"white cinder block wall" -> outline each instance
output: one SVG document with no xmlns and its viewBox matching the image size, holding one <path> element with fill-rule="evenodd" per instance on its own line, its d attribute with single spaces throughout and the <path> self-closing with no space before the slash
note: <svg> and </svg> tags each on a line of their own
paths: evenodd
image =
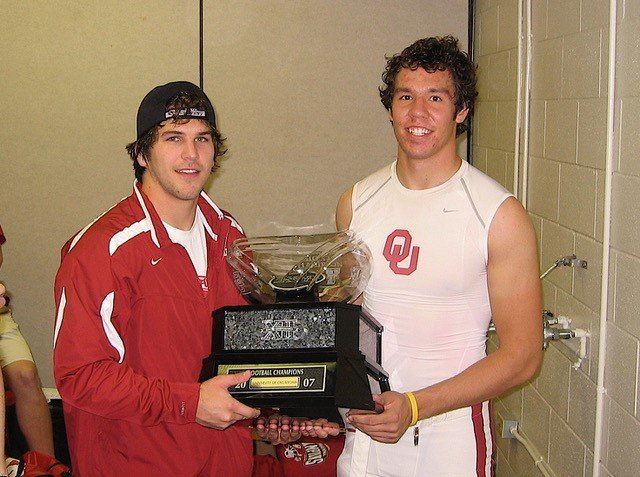
<svg viewBox="0 0 640 477">
<path fill-rule="evenodd" d="M 538 235 L 542 272 L 559 257 L 574 253 L 588 263 L 588 269 L 558 268 L 544 280 L 544 304 L 553 313 L 571 318 L 573 327 L 588 329 L 592 335 L 586 360 L 575 370 L 577 340 L 553 342 L 545 354 L 542 372 L 528 385 L 495 401 L 498 476 L 540 476 L 540 472 L 521 443 L 500 438 L 503 419 L 518 419 L 523 430 L 556 476 L 640 476 L 639 368 L 640 312 L 640 121 L 640 0 L 613 0 L 616 13 L 615 110 L 614 133 L 607 134 L 608 58 L 610 3 L 605 0 L 531 0 L 531 31 L 532 35 L 530 113 L 529 123 L 522 126 L 516 147 L 516 119 L 518 115 L 518 73 L 524 73 L 525 61 L 518 61 L 518 24 L 526 25 L 526 16 L 519 13 L 520 0 L 477 0 L 474 56 L 479 68 L 479 102 L 474 121 L 473 163 L 515 192 L 526 203 Z M 604 230 L 610 225 L 609 276 L 605 278 L 606 302 L 606 353 L 599 359 Z M 604 399 L 600 464 L 594 470 L 598 362 L 604 363 Z M 605 210 L 606 155 L 608 140 L 612 145 L 611 205 Z M 524 118 L 525 100 L 521 100 L 521 118 Z M 517 165 L 518 179 L 514 182 L 514 169 Z"/>
</svg>

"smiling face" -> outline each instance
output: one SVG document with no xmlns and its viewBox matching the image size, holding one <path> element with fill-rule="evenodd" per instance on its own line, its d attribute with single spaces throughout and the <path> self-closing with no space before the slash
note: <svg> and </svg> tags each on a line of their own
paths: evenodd
<svg viewBox="0 0 640 477">
<path fill-rule="evenodd" d="M 466 108 L 456 113 L 455 98 L 455 88 L 449 70 L 430 73 L 420 67 L 415 69 L 401 68 L 395 79 L 395 87 L 391 105 L 390 115 L 398 145 L 398 161 L 403 162 L 436 158 L 443 160 L 456 159 L 456 125 L 464 121 L 468 112 Z"/>
<path fill-rule="evenodd" d="M 146 160 L 141 153 L 137 159 L 140 164 L 146 168 L 142 178 L 142 189 L 151 200 L 159 211 L 168 208 L 186 204 L 194 206 L 211 172 L 214 162 L 215 147 L 212 137 L 210 126 L 204 121 L 194 119 L 183 122 L 168 121 L 161 126 L 157 133 L 157 138 L 150 150 Z"/>
</svg>

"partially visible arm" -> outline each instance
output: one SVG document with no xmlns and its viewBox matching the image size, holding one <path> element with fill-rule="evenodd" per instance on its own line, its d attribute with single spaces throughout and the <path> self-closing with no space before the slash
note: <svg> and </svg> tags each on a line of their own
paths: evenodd
<svg viewBox="0 0 640 477">
<path fill-rule="evenodd" d="M 227 388 L 249 378 L 243 375 L 218 376 L 201 384 L 197 382 L 174 382 L 141 374 L 121 360 L 118 350 L 119 326 L 126 326 L 129 300 L 126 281 L 115 282 L 109 258 L 103 253 L 90 253 L 86 261 L 78 261 L 74 256 L 66 255 L 56 278 L 55 292 L 57 315 L 54 348 L 54 374 L 59 391 L 66 403 L 90 413 L 111 418 L 124 420 L 146 426 L 151 426 L 163 422 L 180 423 L 197 422 L 202 425 L 221 429 L 240 419 L 256 417 L 259 412 L 230 397 Z M 126 305 L 118 306 L 119 300 Z"/>
<path fill-rule="evenodd" d="M 532 378 L 540 367 L 542 356 L 542 304 L 535 234 L 527 213 L 516 199 L 508 198 L 500 207 L 491 225 L 489 233 L 488 286 L 492 315 L 500 345 L 497 350 L 452 378 L 414 392 L 418 403 L 419 419 L 423 419 L 494 398 Z M 352 423 L 375 439 L 384 442 L 396 442 L 408 427 L 411 419 L 410 403 L 406 396 L 392 391 L 373 398 L 386 409 L 380 415 L 353 415 L 349 418 Z"/>
<path fill-rule="evenodd" d="M 6 293 L 6 289 L 4 285 L 0 283 L 0 307 L 4 306 L 7 302 L 7 300 L 4 295 Z M 2 266 L 3 258 L 1 240 L 0 241 L 0 267 Z M 2 238 L 3 237 L 1 228 L 0 230 L 0 238 Z M 1 422 L 4 422 L 4 418 L 3 421 Z"/>
<path fill-rule="evenodd" d="M 0 449 L 2 452 L 0 455 L 0 476 L 3 476 L 7 475 L 5 452 L 5 404 L 4 406 L 5 397 L 4 386 L 2 374 L 0 371 Z"/>
<path fill-rule="evenodd" d="M 515 198 L 509 198 L 501 205 L 491 226 L 489 236 L 488 285 L 492 316 L 500 343 L 498 349 L 457 376 L 416 394 L 421 411 L 420 419 L 496 397 L 532 378 L 539 369 L 542 359 L 542 301 L 535 233 L 525 210 Z"/>
<path fill-rule="evenodd" d="M 105 289 L 111 274 L 108 266 L 102 263 L 96 268 L 100 273 L 88 273 L 93 267 L 75 266 L 67 261 L 74 260 L 66 257 L 56 278 L 55 295 L 57 312 L 53 354 L 54 374 L 57 387 L 65 403 L 96 415 L 125 420 L 143 425 L 155 425 L 161 422 L 185 423 L 194 421 L 197 405 L 200 384 L 196 382 L 190 383 L 174 383 L 140 374 L 124 362 L 120 362 L 120 354 L 115 347 L 120 339 L 118 329 L 114 323 L 116 319 L 125 323 L 126 318 L 116 311 L 118 300 L 127 301 L 127 297 Z"/>
<path fill-rule="evenodd" d="M 352 217 L 352 196 L 353 188 L 350 188 L 343 193 L 340 198 L 337 205 L 336 214 L 336 227 L 338 231 L 343 231 L 348 230 Z"/>
<path fill-rule="evenodd" d="M 4 406 L 5 398 L 4 385 L 2 373 L 0 371 L 0 449 L 2 452 L 0 455 L 0 476 L 7 475 L 6 462 L 6 457 L 4 452 L 5 446 L 5 404 Z M 6 290 L 4 285 L 0 282 L 0 307 L 4 306 L 7 302 L 4 296 Z M 3 261 L 2 244 L 4 236 L 0 227 L 0 268 Z"/>
<path fill-rule="evenodd" d="M 353 215 L 352 204 L 353 187 L 351 187 L 342 194 L 338 202 L 336 212 L 336 227 L 337 231 L 345 231 L 349 229 Z M 358 305 L 362 305 L 363 299 L 361 294 L 360 296 L 351 302 L 352 303 Z"/>
</svg>

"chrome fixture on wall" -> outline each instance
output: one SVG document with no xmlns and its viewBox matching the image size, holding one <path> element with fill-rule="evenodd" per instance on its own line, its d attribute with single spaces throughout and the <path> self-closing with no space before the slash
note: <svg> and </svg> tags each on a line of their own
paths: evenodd
<svg viewBox="0 0 640 477">
<path fill-rule="evenodd" d="M 543 350 L 547 349 L 550 341 L 565 340 L 576 338 L 580 338 L 580 346 L 577 352 L 578 360 L 572 365 L 575 369 L 579 368 L 583 360 L 586 356 L 586 341 L 591 335 L 589 331 L 577 328 L 572 330 L 571 325 L 571 319 L 564 316 L 555 316 L 550 310 L 543 310 L 542 314 L 543 326 Z M 541 274 L 540 279 L 542 279 L 555 269 L 565 266 L 587 269 L 587 261 L 577 258 L 575 254 L 571 254 L 557 259 L 551 267 Z M 495 326 L 492 320 L 489 325 L 489 332 L 495 331 Z"/>
<path fill-rule="evenodd" d="M 575 254 L 571 254 L 560 258 L 554 262 L 554 264 L 541 275 L 540 278 L 541 279 L 545 278 L 549 273 L 559 267 L 564 266 L 570 266 L 574 268 L 587 268 L 587 261 L 583 260 L 577 258 Z"/>
</svg>

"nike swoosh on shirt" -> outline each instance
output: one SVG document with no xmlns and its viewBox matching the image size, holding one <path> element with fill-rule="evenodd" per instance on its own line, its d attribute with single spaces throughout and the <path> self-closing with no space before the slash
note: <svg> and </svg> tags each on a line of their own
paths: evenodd
<svg viewBox="0 0 640 477">
<path fill-rule="evenodd" d="M 456 212 L 459 210 L 457 209 L 451 209 L 443 208 L 443 212 L 446 213 Z"/>
<path fill-rule="evenodd" d="M 158 263 L 162 260 L 162 256 L 161 258 L 155 259 L 151 259 L 151 264 L 155 266 Z"/>
</svg>

